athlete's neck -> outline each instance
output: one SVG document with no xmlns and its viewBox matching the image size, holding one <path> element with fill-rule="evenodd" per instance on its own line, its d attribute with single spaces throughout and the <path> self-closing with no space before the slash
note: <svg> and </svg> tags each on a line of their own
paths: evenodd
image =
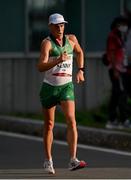
<svg viewBox="0 0 131 180">
<path fill-rule="evenodd" d="M 54 34 L 50 34 L 50 36 L 54 42 L 58 44 L 60 46 L 64 46 L 65 42 L 65 36 L 64 35 L 62 36 L 57 37 L 59 36 L 56 37 L 52 35 Z"/>
<path fill-rule="evenodd" d="M 56 38 L 57 43 L 61 46 L 63 46 L 63 38 Z"/>
</svg>

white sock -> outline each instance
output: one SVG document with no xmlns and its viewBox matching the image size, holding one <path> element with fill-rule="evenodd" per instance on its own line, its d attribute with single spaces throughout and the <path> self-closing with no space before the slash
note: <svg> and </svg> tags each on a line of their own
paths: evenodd
<svg viewBox="0 0 131 180">
<path fill-rule="evenodd" d="M 53 162 L 52 159 L 52 158 L 48 159 L 45 159 L 45 161 Z"/>
<path fill-rule="evenodd" d="M 76 158 L 71 158 L 70 161 L 72 162 L 73 161 L 78 159 Z"/>
</svg>

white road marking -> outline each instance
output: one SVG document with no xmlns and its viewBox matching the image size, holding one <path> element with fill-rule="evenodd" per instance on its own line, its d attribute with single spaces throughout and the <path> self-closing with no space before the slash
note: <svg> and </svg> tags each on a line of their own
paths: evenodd
<svg viewBox="0 0 131 180">
<path fill-rule="evenodd" d="M 117 155 L 131 156 L 131 152 L 122 151 L 118 150 L 105 148 L 93 146 L 86 145 L 82 144 L 78 144 L 78 148 L 93 150 L 105 152 L 110 153 L 119 154 Z M 0 131 L 0 135 L 12 137 L 17 138 L 36 141 L 42 142 L 44 140 L 40 137 L 32 136 L 31 135 L 27 135 L 16 133 L 8 132 L 4 131 Z M 68 142 L 58 140 L 54 140 L 54 143 L 57 144 L 65 146 L 69 145 L 66 143 Z"/>
</svg>

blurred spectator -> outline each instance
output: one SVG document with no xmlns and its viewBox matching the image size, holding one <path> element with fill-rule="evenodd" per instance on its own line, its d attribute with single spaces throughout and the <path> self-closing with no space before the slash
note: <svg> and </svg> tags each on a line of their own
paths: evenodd
<svg viewBox="0 0 131 180">
<path fill-rule="evenodd" d="M 126 51 L 125 47 L 126 37 L 127 39 L 128 25 L 128 21 L 126 17 L 120 16 L 121 17 L 116 17 L 113 21 L 111 25 L 111 30 L 108 36 L 107 41 L 107 56 L 109 63 L 108 67 L 109 69 L 109 76 L 112 85 L 111 94 L 109 105 L 109 120 L 106 125 L 106 128 L 110 129 L 117 128 L 122 129 L 126 127 L 130 127 L 130 121 L 128 118 L 129 115 L 127 101 L 127 93 L 125 87 L 127 87 L 127 78 L 126 80 L 127 72 L 127 67 L 128 63 Z"/>
<path fill-rule="evenodd" d="M 127 87 L 126 85 L 126 89 L 128 96 L 128 102 L 130 110 L 130 118 L 131 116 L 131 13 L 128 13 L 127 17 L 128 17 L 129 26 L 128 30 L 127 39 L 125 45 L 127 55 L 128 59 L 127 71 L 127 75 L 126 79 L 127 83 L 126 82 Z"/>
</svg>

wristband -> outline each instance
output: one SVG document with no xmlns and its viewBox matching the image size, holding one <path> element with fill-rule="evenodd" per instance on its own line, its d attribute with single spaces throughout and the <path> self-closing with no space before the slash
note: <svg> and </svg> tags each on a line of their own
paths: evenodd
<svg viewBox="0 0 131 180">
<path fill-rule="evenodd" d="M 82 70 L 84 73 L 85 68 L 84 70 L 84 66 L 83 68 L 78 68 L 78 70 Z"/>
</svg>

